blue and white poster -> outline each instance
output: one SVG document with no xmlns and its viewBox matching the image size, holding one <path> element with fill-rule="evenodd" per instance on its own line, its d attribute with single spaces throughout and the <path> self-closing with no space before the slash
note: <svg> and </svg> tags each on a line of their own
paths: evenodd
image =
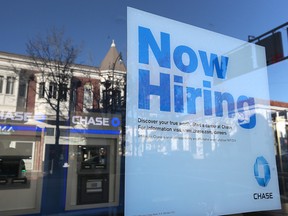
<svg viewBox="0 0 288 216">
<path fill-rule="evenodd" d="M 281 208 L 274 151 L 269 105 L 269 98 L 265 52 L 263 47 L 203 29 L 134 9 L 128 7 L 128 51 L 127 96 L 125 179 L 125 216 L 146 216 L 163 215 L 167 216 L 200 215 L 218 215 L 277 209 Z"/>
</svg>

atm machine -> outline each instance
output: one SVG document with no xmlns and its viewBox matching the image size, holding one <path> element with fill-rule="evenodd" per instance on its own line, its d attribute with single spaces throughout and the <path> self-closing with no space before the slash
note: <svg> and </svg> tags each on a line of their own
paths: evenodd
<svg viewBox="0 0 288 216">
<path fill-rule="evenodd" d="M 118 138 L 87 138 L 87 140 L 81 144 L 69 146 L 69 158 L 68 165 L 69 163 L 67 178 L 66 203 L 66 210 L 72 210 L 94 208 L 99 208 L 117 206 L 119 203 L 120 175 L 120 156 L 118 150 L 118 145 L 120 142 Z"/>
<path fill-rule="evenodd" d="M 78 146 L 78 159 L 77 157 L 78 165 L 77 169 L 78 177 L 77 205 L 85 204 L 106 203 L 109 201 L 109 178 L 110 156 L 110 151 L 109 146 L 99 145 L 100 146 L 95 145 L 91 146 Z"/>
<path fill-rule="evenodd" d="M 15 156 L 0 156 L 0 189 L 8 189 L 25 188 L 29 188 L 30 186 L 30 182 L 26 176 L 26 170 L 25 163 L 23 159 L 29 159 L 29 157 L 22 156 L 18 155 L 13 155 Z"/>
</svg>

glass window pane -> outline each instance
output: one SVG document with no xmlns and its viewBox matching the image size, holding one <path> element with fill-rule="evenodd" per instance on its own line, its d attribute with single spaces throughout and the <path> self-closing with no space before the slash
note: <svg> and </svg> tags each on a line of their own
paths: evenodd
<svg viewBox="0 0 288 216">
<path fill-rule="evenodd" d="M 45 82 L 40 82 L 39 85 L 39 98 L 44 98 L 45 96 Z"/>
<path fill-rule="evenodd" d="M 6 90 L 6 94 L 13 94 L 14 92 L 14 87 L 15 77 L 7 77 Z"/>
<path fill-rule="evenodd" d="M 149 216 L 224 215 L 244 216 L 261 215 L 271 216 L 288 214 L 288 83 L 287 79 L 288 59 L 288 42 L 287 1 L 264 2 L 260 1 L 208 1 L 171 0 L 119 1 L 112 0 L 79 2 L 49 1 L 43 3 L 11 0 L 1 2 L 0 25 L 1 32 L 0 73 L 0 215 L 44 215 Z"/>
<path fill-rule="evenodd" d="M 26 88 L 26 83 L 22 83 L 22 81 L 19 85 L 19 97 L 25 97 L 26 95 L 26 94 L 27 88 L 26 90 L 27 86 Z"/>
<path fill-rule="evenodd" d="M 53 98 L 56 99 L 57 95 L 57 84 L 53 82 L 49 83 L 49 91 L 48 96 L 49 98 Z"/>
<path fill-rule="evenodd" d="M 3 89 L 4 77 L 2 76 L 0 76 L 0 93 L 2 93 Z"/>
<path fill-rule="evenodd" d="M 92 109 L 93 107 L 93 98 L 92 85 L 90 84 L 85 84 L 84 87 L 84 100 L 83 102 L 84 110 Z"/>
</svg>

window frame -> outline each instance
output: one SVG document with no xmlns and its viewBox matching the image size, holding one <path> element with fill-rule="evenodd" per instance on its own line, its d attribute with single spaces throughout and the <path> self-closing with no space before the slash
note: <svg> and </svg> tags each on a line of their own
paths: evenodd
<svg viewBox="0 0 288 216">
<path fill-rule="evenodd" d="M 86 83 L 83 88 L 83 111 L 87 111 L 87 109 L 93 109 L 93 85 L 90 83 Z"/>
<path fill-rule="evenodd" d="M 57 99 L 57 83 L 53 82 L 51 82 L 49 83 L 48 94 L 48 98 L 50 99 L 54 98 L 52 99 Z"/>
<path fill-rule="evenodd" d="M 3 92 L 4 82 L 4 76 L 0 76 L 0 94 L 4 93 Z"/>
<path fill-rule="evenodd" d="M 7 76 L 6 79 L 6 88 L 5 93 L 8 95 L 13 95 L 14 93 L 15 84 L 15 80 L 16 80 L 14 76 Z"/>
<path fill-rule="evenodd" d="M 45 96 L 45 82 L 40 82 L 38 88 L 38 97 L 40 98 L 44 98 Z"/>
</svg>

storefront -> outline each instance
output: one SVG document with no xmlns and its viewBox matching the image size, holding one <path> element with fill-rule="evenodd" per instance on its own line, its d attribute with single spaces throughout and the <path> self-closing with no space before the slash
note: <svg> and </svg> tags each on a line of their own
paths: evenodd
<svg viewBox="0 0 288 216">
<path fill-rule="evenodd" d="M 1 168 L 0 183 L 0 189 L 1 197 L 8 197 L 0 200 L 1 210 L 1 215 L 17 215 L 38 213 L 39 214 L 50 214 L 75 210 L 87 210 L 97 212 L 110 212 L 112 207 L 118 208 L 120 204 L 120 181 L 121 175 L 120 171 L 121 167 L 122 142 L 121 137 L 121 120 L 120 116 L 105 115 L 72 116 L 71 121 L 71 126 L 61 126 L 61 134 L 58 147 L 55 144 L 55 125 L 50 125 L 45 122 L 48 119 L 38 122 L 38 125 L 1 123 L 1 155 L 0 162 Z M 9 115 L 15 117 L 17 113 L 9 113 Z M 16 204 L 10 200 L 15 200 Z"/>
<path fill-rule="evenodd" d="M 26 214 L 39 213 L 41 206 L 42 189 L 43 179 L 42 165 L 43 161 L 43 144 L 41 140 L 42 129 L 34 125 L 25 124 L 10 122 L 2 122 L 0 124 L 0 143 L 1 147 L 0 154 L 0 192 L 1 196 L 0 203 L 1 215 L 11 215 Z"/>
</svg>

